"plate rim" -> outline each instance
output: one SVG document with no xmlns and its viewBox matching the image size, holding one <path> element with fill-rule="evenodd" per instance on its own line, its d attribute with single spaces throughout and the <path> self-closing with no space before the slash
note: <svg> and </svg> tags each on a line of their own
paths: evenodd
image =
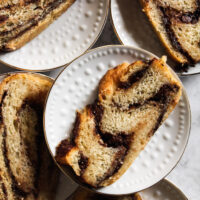
<svg viewBox="0 0 200 200">
<path fill-rule="evenodd" d="M 111 24 L 113 28 L 114 32 L 117 37 L 117 38 L 121 45 L 129 46 L 130 45 L 126 45 L 122 40 L 121 37 L 120 37 L 114 22 L 113 17 L 113 10 L 112 8 L 113 0 L 110 0 L 110 18 Z M 199 72 L 188 73 L 186 72 L 187 73 L 182 72 L 184 73 L 179 72 L 175 72 L 178 76 L 182 77 L 186 77 L 200 74 L 200 69 Z M 166 52 L 167 56 L 168 57 L 172 58 L 173 62 L 174 60 L 171 56 L 167 51 L 163 44 L 162 45 Z M 159 41 L 159 39 L 156 33 L 155 32 L 154 28 L 153 31 L 158 39 Z M 192 68 L 194 67 L 189 67 Z M 138 48 L 137 46 L 136 48 Z M 200 65 L 200 62 L 199 63 Z"/>
<path fill-rule="evenodd" d="M 51 156 L 58 167 L 64 175 L 65 176 L 69 178 L 80 186 L 84 187 L 87 190 L 95 192 L 99 194 L 104 194 L 108 196 L 117 196 L 115 197 L 122 195 L 122 194 L 109 194 L 99 191 L 98 189 L 87 187 L 87 185 L 81 183 L 68 174 L 58 162 L 56 161 L 54 156 L 51 150 L 50 145 L 47 138 L 46 123 L 45 121 L 46 117 L 47 103 L 53 87 L 57 80 L 64 71 L 65 70 L 67 70 L 67 67 L 74 63 L 76 60 L 88 53 L 94 52 L 99 50 L 100 49 L 105 49 L 110 47 L 119 48 L 131 48 L 131 49 L 139 51 L 144 52 L 155 58 L 159 58 L 159 57 L 148 51 L 141 48 L 125 45 L 104 45 L 106 46 L 101 46 L 87 51 L 78 57 L 73 60 L 73 61 L 69 63 L 62 69 L 54 80 L 54 81 L 47 95 L 46 100 L 44 105 L 43 118 L 43 128 L 45 141 Z M 189 99 L 187 95 L 187 93 L 182 83 L 182 82 L 178 76 L 171 67 L 167 64 L 167 65 L 176 77 L 181 83 L 183 87 L 182 88 L 182 96 L 184 95 L 187 104 L 186 104 L 188 108 L 188 127 L 187 134 L 186 143 L 180 156 L 176 163 L 173 167 L 167 174 L 160 178 L 157 182 L 150 186 L 145 188 L 146 189 L 147 189 L 151 187 L 155 184 L 166 178 L 175 168 L 180 161 L 185 152 L 186 148 L 188 145 L 189 140 L 191 131 L 191 109 Z M 124 196 L 125 195 L 129 195 L 133 193 L 123 193 Z M 140 192 L 145 189 L 141 189 L 143 190 L 134 191 L 136 192 Z"/>
<path fill-rule="evenodd" d="M 160 180 L 166 182 L 168 184 L 173 187 L 181 194 L 184 199 L 184 200 L 188 200 L 188 199 L 181 189 L 176 185 L 169 180 L 167 179 L 169 178 L 165 178 L 162 180 Z"/>
<path fill-rule="evenodd" d="M 181 189 L 176 185 L 170 181 L 166 178 L 163 179 L 159 182 L 156 184 L 161 184 L 163 182 L 166 184 L 170 185 L 172 187 L 177 191 L 178 191 L 178 192 L 183 198 L 183 200 L 188 200 L 188 199 Z M 71 200 L 71 197 L 73 197 L 74 193 L 78 190 L 80 186 L 78 186 L 74 192 L 68 196 L 66 200 Z M 148 188 L 146 189 L 144 190 L 146 190 L 150 189 Z M 155 187 L 153 186 L 155 185 L 151 186 L 151 187 Z M 131 194 L 133 194 L 132 192 Z"/>
<path fill-rule="evenodd" d="M 0 60 L 0 64 L 2 64 L 7 67 L 9 67 L 16 70 L 20 70 L 32 72 L 46 72 L 57 69 L 64 67 L 72 62 L 77 58 L 79 57 L 79 56 L 77 57 L 76 57 L 70 61 L 63 65 L 58 66 L 53 68 L 43 69 L 36 69 L 38 70 L 33 69 L 29 69 L 29 67 L 22 68 L 14 65 L 9 64 L 6 62 L 4 62 L 1 58 Z M 84 52 L 80 54 L 80 56 L 86 53 L 86 52 L 92 48 L 100 36 L 104 28 L 107 21 L 109 12 L 110 11 L 110 7 L 111 3 L 110 5 L 111 0 L 106 0 L 106 8 L 104 22 L 103 20 L 102 24 L 100 28 L 100 31 L 98 32 L 96 37 L 92 43 L 90 45 Z M 8 52 L 2 52 L 5 53 L 10 53 Z M 38 34 L 36 37 L 39 36 Z M 33 40 L 36 38 L 31 39 Z M 52 22 L 55 23 L 55 22 L 56 21 Z M 25 46 L 27 44 L 26 42 Z M 23 47 L 24 46 L 20 47 L 23 48 Z"/>
</svg>

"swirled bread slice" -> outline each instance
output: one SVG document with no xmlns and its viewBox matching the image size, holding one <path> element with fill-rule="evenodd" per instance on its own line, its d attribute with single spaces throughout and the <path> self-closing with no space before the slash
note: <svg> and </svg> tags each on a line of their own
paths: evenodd
<svg viewBox="0 0 200 200">
<path fill-rule="evenodd" d="M 22 200 L 20 199 L 28 200 L 53 200 L 55 189 L 56 189 L 57 171 L 49 154 L 43 138 L 43 125 L 42 120 L 44 103 L 48 92 L 52 84 L 52 81 L 40 75 L 25 73 L 19 73 L 4 78 L 0 85 L 0 200 Z"/>
<path fill-rule="evenodd" d="M 69 8 L 69 6 L 76 0 L 3 0 L 0 4 L 0 51 L 12 51 L 17 49 L 21 47 L 36 36 L 42 31 L 58 17 Z"/>
<path fill-rule="evenodd" d="M 94 187 L 100 187 L 109 185 L 118 179 L 130 166 L 161 124 L 168 116 L 180 99 L 181 93 L 181 84 L 172 74 L 166 65 L 164 59 L 154 59 L 148 62 L 138 61 L 132 64 L 125 63 L 116 67 L 108 71 L 102 79 L 99 86 L 98 100 L 91 105 L 86 106 L 82 111 L 77 113 L 77 116 L 73 131 L 70 139 L 63 140 L 57 148 L 56 158 L 58 162 L 71 166 L 76 174 L 84 182 Z"/>
<path fill-rule="evenodd" d="M 199 33 L 200 27 L 200 0 L 192 0 L 188 1 L 182 0 L 141 0 L 145 12 L 156 31 L 162 42 L 169 52 L 174 59 L 180 63 L 184 65 L 192 64 L 196 63 L 200 61 L 200 31 Z"/>
<path fill-rule="evenodd" d="M 137 193 L 129 195 L 113 197 L 114 196 L 107 196 L 94 193 L 88 191 L 84 189 L 79 187 L 70 197 L 70 198 L 65 199 L 68 200 L 142 200 L 141 196 Z"/>
</svg>

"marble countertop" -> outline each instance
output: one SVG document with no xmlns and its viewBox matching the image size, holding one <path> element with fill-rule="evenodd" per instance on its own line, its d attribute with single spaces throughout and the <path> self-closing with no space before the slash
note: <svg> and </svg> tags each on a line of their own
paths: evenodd
<svg viewBox="0 0 200 200">
<path fill-rule="evenodd" d="M 200 98 L 200 74 L 181 78 L 181 79 L 186 90 L 189 98 L 191 109 L 192 117 L 190 138 L 184 154 L 180 161 L 173 171 L 166 177 L 169 180 L 182 190 L 189 199 L 198 200 L 200 196 L 200 104 L 199 106 Z M 95 44 L 92 48 L 93 48 L 105 45 L 114 44 L 120 44 L 114 33 L 113 29 L 110 22 L 110 18 L 109 16 L 106 24 L 101 35 Z M 0 73 L 3 73 L 13 71 L 17 71 L 10 68 L 3 65 L 0 65 Z M 59 69 L 44 73 L 51 76 L 56 77 L 61 70 L 62 69 Z"/>
</svg>

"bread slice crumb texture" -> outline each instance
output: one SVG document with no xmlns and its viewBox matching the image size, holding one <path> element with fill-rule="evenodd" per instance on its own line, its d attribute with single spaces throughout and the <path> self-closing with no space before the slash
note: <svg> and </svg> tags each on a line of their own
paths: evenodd
<svg viewBox="0 0 200 200">
<path fill-rule="evenodd" d="M 16 200 L 22 199 L 33 200 L 37 199 L 40 200 L 53 200 L 53 196 L 52 191 L 55 186 L 51 185 L 56 182 L 56 177 L 57 172 L 54 166 L 44 142 L 43 133 L 42 120 L 44 103 L 48 92 L 52 84 L 51 80 L 47 79 L 35 74 L 22 73 L 11 75 L 3 79 L 0 85 L 0 165 L 0 199 L 5 200 L 9 199 Z M 49 182 L 48 187 L 47 186 L 46 182 Z"/>
</svg>

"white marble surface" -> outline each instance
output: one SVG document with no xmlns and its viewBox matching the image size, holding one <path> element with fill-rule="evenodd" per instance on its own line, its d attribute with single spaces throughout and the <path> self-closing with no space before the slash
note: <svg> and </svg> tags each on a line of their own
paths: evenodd
<svg viewBox="0 0 200 200">
<path fill-rule="evenodd" d="M 182 78 L 183 83 L 186 89 L 190 102 L 191 106 L 192 118 L 191 129 L 191 133 L 188 145 L 182 158 L 179 163 L 176 167 L 166 178 L 179 187 L 185 194 L 189 200 L 200 200 L 200 104 L 200 75 L 195 75 Z M 112 44 L 119 44 L 119 43 L 114 33 L 111 25 L 108 18 L 107 23 L 100 37 L 94 46 L 95 47 Z M 17 71 L 5 66 L 0 65 L 0 73 L 3 73 L 11 71 Z M 56 71 L 46 72 L 45 74 L 54 76 L 55 78 L 61 69 Z"/>
</svg>

